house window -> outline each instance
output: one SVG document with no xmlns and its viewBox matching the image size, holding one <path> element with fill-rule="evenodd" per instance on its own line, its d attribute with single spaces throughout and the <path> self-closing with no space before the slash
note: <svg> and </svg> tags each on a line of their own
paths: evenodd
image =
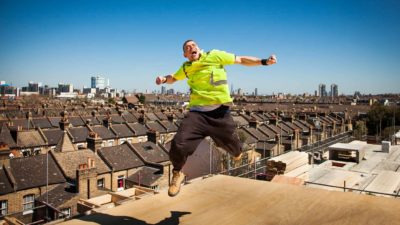
<svg viewBox="0 0 400 225">
<path fill-rule="evenodd" d="M 28 149 L 22 149 L 21 151 L 23 156 L 26 157 L 30 156 L 30 150 Z"/>
<path fill-rule="evenodd" d="M 102 179 L 98 179 L 97 182 L 97 187 L 100 188 L 104 188 L 105 187 L 104 182 L 104 178 L 100 178 Z"/>
<path fill-rule="evenodd" d="M 23 198 L 23 210 L 25 211 L 30 210 L 34 208 L 34 195 L 32 194 L 28 194 L 30 195 L 25 195 Z"/>
<path fill-rule="evenodd" d="M 82 143 L 80 143 L 76 145 L 78 149 L 84 149 L 84 144 Z"/>
<path fill-rule="evenodd" d="M 118 176 L 117 185 L 118 189 L 117 189 L 118 191 L 123 190 L 124 190 L 124 177 L 125 176 L 122 175 Z"/>
<path fill-rule="evenodd" d="M 138 142 L 140 142 L 138 143 L 143 142 L 143 137 L 138 137 Z"/>
<path fill-rule="evenodd" d="M 106 141 L 103 141 L 101 145 L 101 147 L 105 147 L 106 145 Z"/>
<path fill-rule="evenodd" d="M 56 150 L 56 146 L 51 146 L 50 149 L 54 150 L 55 148 Z"/>
<path fill-rule="evenodd" d="M 114 142 L 114 140 L 108 140 L 108 146 L 113 146 Z"/>
<path fill-rule="evenodd" d="M 41 148 L 34 148 L 33 151 L 33 155 L 39 155 L 41 151 Z"/>
<path fill-rule="evenodd" d="M 0 203 L 0 216 L 3 216 L 7 214 L 7 207 L 8 203 L 7 200 L 1 200 Z"/>
<path fill-rule="evenodd" d="M 132 143 L 133 139 L 131 138 L 129 138 L 127 139 L 128 143 Z"/>
<path fill-rule="evenodd" d="M 65 208 L 60 210 L 61 213 L 59 214 L 59 218 L 69 218 L 71 215 L 71 208 Z"/>
<path fill-rule="evenodd" d="M 121 144 L 125 143 L 127 140 L 125 138 L 121 138 L 120 141 Z"/>
</svg>

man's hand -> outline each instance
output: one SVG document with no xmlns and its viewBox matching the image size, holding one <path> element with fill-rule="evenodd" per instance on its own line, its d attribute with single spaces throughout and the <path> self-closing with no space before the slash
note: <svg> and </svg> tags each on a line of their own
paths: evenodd
<svg viewBox="0 0 400 225">
<path fill-rule="evenodd" d="M 167 78 L 163 76 L 158 76 L 156 79 L 156 84 L 158 85 L 162 84 L 166 82 Z"/>
<path fill-rule="evenodd" d="M 272 65 L 276 63 L 277 63 L 277 59 L 275 55 L 271 55 L 267 60 L 267 65 Z"/>
</svg>

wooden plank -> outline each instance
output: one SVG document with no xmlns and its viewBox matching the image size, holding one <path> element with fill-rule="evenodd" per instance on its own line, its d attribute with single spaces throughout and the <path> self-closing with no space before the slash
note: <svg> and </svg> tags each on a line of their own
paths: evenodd
<svg viewBox="0 0 400 225">
<path fill-rule="evenodd" d="M 173 198 L 167 196 L 166 191 L 162 191 L 160 194 L 109 209 L 97 214 L 86 216 L 68 221 L 61 224 L 71 224 L 75 225 L 86 224 L 116 224 L 120 225 L 135 224 L 175 224 L 224 225 L 233 224 L 237 225 L 260 224 L 278 224 L 282 225 L 289 224 L 303 225 L 324 224 L 337 225 L 378 224 L 400 224 L 400 203 L 398 199 L 385 198 L 351 193 L 335 192 L 317 189 L 245 179 L 219 175 L 207 179 L 195 181 L 191 184 L 184 186 L 179 195 Z"/>
</svg>

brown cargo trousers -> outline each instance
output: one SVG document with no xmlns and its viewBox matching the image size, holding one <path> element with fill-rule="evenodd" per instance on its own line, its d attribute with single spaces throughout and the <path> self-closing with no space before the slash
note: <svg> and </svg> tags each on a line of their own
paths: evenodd
<svg viewBox="0 0 400 225">
<path fill-rule="evenodd" d="M 230 113 L 229 106 L 222 106 L 212 111 L 206 112 L 202 112 L 192 111 L 188 112 L 184 119 L 183 119 L 179 128 L 172 142 L 169 154 L 170 160 L 173 164 L 174 170 L 180 171 L 186 162 L 188 156 L 193 154 L 200 143 L 205 137 L 209 136 L 213 139 L 217 146 L 225 150 L 235 157 L 239 156 L 242 151 L 242 147 L 236 130 L 236 126 Z"/>
</svg>

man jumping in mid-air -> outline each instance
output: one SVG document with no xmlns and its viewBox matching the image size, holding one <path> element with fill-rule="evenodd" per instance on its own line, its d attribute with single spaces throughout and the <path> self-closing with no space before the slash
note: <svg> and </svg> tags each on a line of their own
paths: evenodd
<svg viewBox="0 0 400 225">
<path fill-rule="evenodd" d="M 226 72 L 223 66 L 233 64 L 239 64 L 247 66 L 271 65 L 276 63 L 276 57 L 272 54 L 267 60 L 249 56 L 236 56 L 233 54 L 217 50 L 206 52 L 202 52 L 194 40 L 186 40 L 183 45 L 183 56 L 188 59 L 175 74 L 163 76 L 159 76 L 155 79 L 157 85 L 166 83 L 171 84 L 179 80 L 188 79 L 187 82 L 191 89 L 189 107 L 189 111 L 181 123 L 177 133 L 172 142 L 169 154 L 170 160 L 173 165 L 173 176 L 168 193 L 171 197 L 178 194 L 185 176 L 181 171 L 189 155 L 193 154 L 200 143 L 206 136 L 210 136 L 214 141 L 218 147 L 222 148 L 230 153 L 236 161 L 241 158 L 242 153 L 241 144 L 235 131 L 236 127 L 229 110 L 232 100 L 228 85 Z"/>
</svg>

